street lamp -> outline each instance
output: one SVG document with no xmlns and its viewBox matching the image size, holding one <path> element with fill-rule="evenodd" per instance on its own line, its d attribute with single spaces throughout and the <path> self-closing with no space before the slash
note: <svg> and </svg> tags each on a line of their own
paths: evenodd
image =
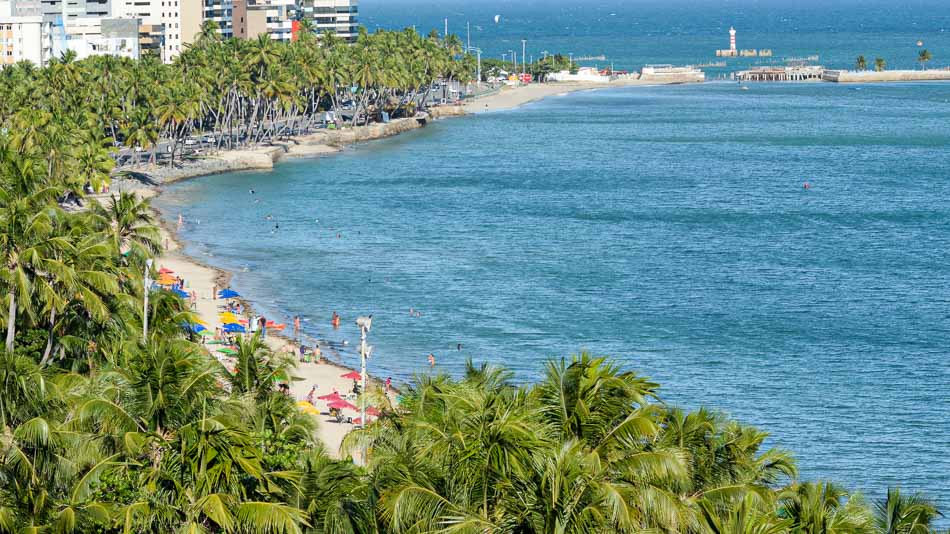
<svg viewBox="0 0 950 534">
<path fill-rule="evenodd" d="M 526 49 L 526 39 L 522 39 L 522 81 L 524 78 L 526 67 L 525 63 L 526 55 L 525 51 Z"/>
<path fill-rule="evenodd" d="M 151 284 L 150 275 L 150 270 L 153 264 L 153 259 L 150 258 L 145 260 L 145 265 L 143 283 L 144 302 L 143 311 L 143 341 L 147 344 L 148 326 L 149 293 Z"/>
<path fill-rule="evenodd" d="M 372 315 L 361 316 L 356 319 L 356 324 L 360 329 L 361 384 L 360 409 L 361 426 L 366 427 L 366 400 L 367 360 L 373 348 L 366 345 L 366 337 L 371 328 L 372 320 Z M 365 445 L 361 455 L 364 466 L 367 464 Z"/>
</svg>

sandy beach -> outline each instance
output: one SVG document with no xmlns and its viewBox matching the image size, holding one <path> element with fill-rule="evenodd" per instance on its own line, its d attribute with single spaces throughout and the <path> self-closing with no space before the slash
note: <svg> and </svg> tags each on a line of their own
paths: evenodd
<svg viewBox="0 0 950 534">
<path fill-rule="evenodd" d="M 189 178 L 224 172 L 271 169 L 283 157 L 318 157 L 336 153 L 349 144 L 396 135 L 422 126 L 423 122 L 408 118 L 395 120 L 389 123 L 320 132 L 275 145 L 226 151 L 187 161 L 176 167 L 137 167 L 132 177 L 117 176 L 113 180 L 112 191 L 133 191 L 144 198 L 160 194 L 161 185 Z M 215 298 L 215 292 L 229 286 L 230 273 L 207 265 L 184 254 L 176 235 L 175 221 L 163 221 L 162 232 L 166 250 L 156 261 L 157 268 L 168 268 L 185 281 L 185 290 L 196 294 L 195 311 L 212 331 L 222 325 L 219 314 L 224 301 Z M 548 97 L 584 90 L 631 85 L 630 81 L 610 84 L 586 83 L 565 83 L 535 84 L 513 88 L 505 87 L 500 91 L 458 106 L 444 106 L 430 110 L 429 119 L 510 109 Z M 289 387 L 295 400 L 305 400 L 311 388 L 317 386 L 316 397 L 336 391 L 344 394 L 352 389 L 352 381 L 340 376 L 352 370 L 337 363 L 299 363 L 295 371 L 296 378 Z M 343 437 L 353 428 L 352 424 L 336 422 L 328 416 L 326 402 L 317 400 L 315 404 L 319 411 L 317 436 L 332 456 L 339 457 Z M 273 351 L 292 352 L 297 361 L 299 345 L 288 338 L 293 334 L 292 318 L 274 318 L 275 322 L 287 324 L 283 335 L 268 333 L 267 342 Z M 345 409 L 344 416 L 356 418 L 359 412 Z M 381 386 L 379 380 L 373 380 L 377 388 Z M 243 302 L 252 308 L 254 303 Z M 350 322 L 356 318 L 342 318 Z"/>
</svg>

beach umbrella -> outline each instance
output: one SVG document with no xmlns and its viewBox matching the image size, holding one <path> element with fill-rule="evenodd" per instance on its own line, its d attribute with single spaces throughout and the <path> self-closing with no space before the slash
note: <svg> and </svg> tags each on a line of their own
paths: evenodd
<svg viewBox="0 0 950 534">
<path fill-rule="evenodd" d="M 223 290 L 219 291 L 218 298 L 227 299 L 235 298 L 240 296 L 240 294 L 228 288 Z"/>
<path fill-rule="evenodd" d="M 159 270 L 158 273 L 161 275 L 169 274 L 173 274 L 175 272 L 174 271 L 166 267 L 162 266 Z"/>
<path fill-rule="evenodd" d="M 224 354 L 231 355 L 237 354 L 237 351 L 231 348 L 225 347 L 217 350 L 217 352 Z"/>
<path fill-rule="evenodd" d="M 223 330 L 228 333 L 246 333 L 246 329 L 242 326 L 238 324 L 231 323 L 224 325 Z"/>
<path fill-rule="evenodd" d="M 208 336 L 212 336 L 214 335 L 212 332 L 205 328 L 201 330 L 197 331 L 197 334 L 204 337 Z M 209 342 L 209 344 L 211 343 L 213 342 Z"/>
<path fill-rule="evenodd" d="M 300 409 L 306 413 L 313 415 L 319 415 L 319 410 L 310 403 L 306 401 L 300 401 L 296 403 Z"/>
<path fill-rule="evenodd" d="M 356 410 L 357 408 L 356 406 L 346 401 L 341 399 L 341 400 L 329 402 L 328 407 L 332 409 L 336 409 L 340 410 L 345 409 Z"/>
<path fill-rule="evenodd" d="M 178 296 L 184 298 L 189 298 L 189 293 L 180 289 L 177 288 L 171 291 L 174 293 Z"/>
<path fill-rule="evenodd" d="M 341 375 L 341 379 L 342 378 L 350 380 L 360 380 L 361 378 L 361 374 L 355 371 L 351 371 L 351 372 Z"/>
<path fill-rule="evenodd" d="M 354 425 L 361 425 L 362 423 L 362 419 L 359 417 L 357 417 L 353 419 L 352 422 Z"/>
<path fill-rule="evenodd" d="M 318 397 L 319 400 L 323 400 L 332 402 L 333 401 L 339 400 L 343 400 L 341 396 L 337 392 L 333 392 L 333 393 L 321 396 Z"/>
<path fill-rule="evenodd" d="M 379 417 L 381 413 L 377 408 L 371 406 L 366 409 L 366 414 L 370 416 Z"/>
<path fill-rule="evenodd" d="M 201 318 L 197 318 L 192 321 L 195 324 L 197 324 L 208 327 L 208 323 L 204 321 Z"/>
</svg>

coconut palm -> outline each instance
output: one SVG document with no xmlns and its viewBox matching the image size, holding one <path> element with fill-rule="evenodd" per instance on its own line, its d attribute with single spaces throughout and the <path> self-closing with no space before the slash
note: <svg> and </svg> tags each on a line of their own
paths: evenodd
<svg viewBox="0 0 950 534">
<path fill-rule="evenodd" d="M 930 532 L 932 522 L 940 515 L 934 503 L 920 494 L 905 495 L 897 488 L 890 488 L 885 499 L 875 503 L 875 521 L 878 531 L 883 534 L 926 534 Z"/>
<path fill-rule="evenodd" d="M 856 70 L 861 71 L 867 70 L 867 62 L 866 58 L 862 55 L 859 55 L 856 60 Z"/>
</svg>

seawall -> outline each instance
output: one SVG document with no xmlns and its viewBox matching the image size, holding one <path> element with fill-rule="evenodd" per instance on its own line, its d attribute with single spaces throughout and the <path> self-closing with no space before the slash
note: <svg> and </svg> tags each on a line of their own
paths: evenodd
<svg viewBox="0 0 950 534">
<path fill-rule="evenodd" d="M 822 76 L 822 80 L 831 82 L 842 83 L 898 82 L 927 81 L 933 81 L 950 80 L 950 69 L 932 69 L 930 70 L 904 70 L 866 71 L 825 70 Z"/>
</svg>

